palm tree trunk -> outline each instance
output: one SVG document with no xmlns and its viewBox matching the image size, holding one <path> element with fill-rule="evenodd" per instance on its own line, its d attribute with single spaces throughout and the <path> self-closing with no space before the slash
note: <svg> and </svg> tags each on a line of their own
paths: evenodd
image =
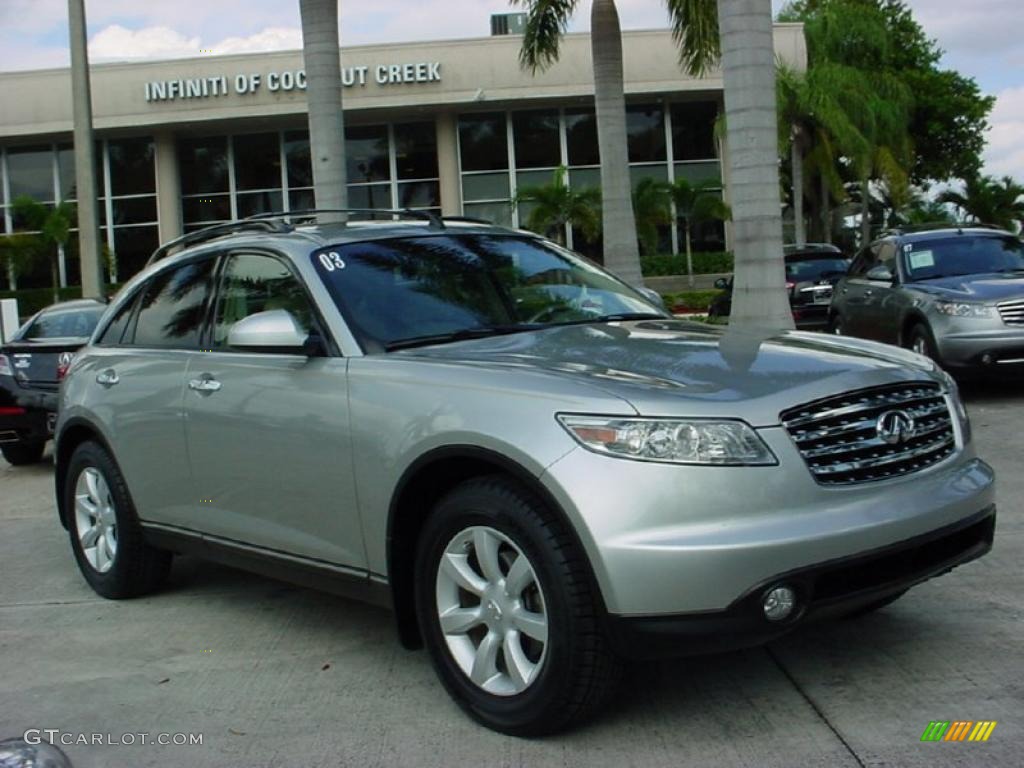
<svg viewBox="0 0 1024 768">
<path fill-rule="evenodd" d="M 804 188 L 803 169 L 803 155 L 801 129 L 794 125 L 791 150 L 792 182 L 792 191 L 794 226 L 794 237 L 796 245 L 803 246 L 806 242 L 806 228 L 804 218 L 804 205 L 803 192 Z"/>
<path fill-rule="evenodd" d="M 870 198 L 869 180 L 866 177 L 861 180 L 861 238 L 860 247 L 865 247 L 871 242 Z"/>
<path fill-rule="evenodd" d="M 628 157 L 623 76 L 623 59 L 620 23 L 614 0 L 592 0 L 591 37 L 594 75 L 596 116 L 601 164 L 602 204 L 602 219 L 604 242 L 604 265 L 628 283 L 639 286 L 642 282 L 635 217 L 632 205 L 632 188 Z"/>
<path fill-rule="evenodd" d="M 721 33 L 724 93 L 728 139 L 736 266 L 730 328 L 793 329 L 793 320 L 785 287 L 781 210 L 777 153 L 777 132 L 775 66 L 771 4 L 768 0 L 717 0 Z"/>
<path fill-rule="evenodd" d="M 313 174 L 315 203 L 318 208 L 338 209 L 347 207 L 347 189 L 339 41 L 338 32 L 338 0 L 299 0 L 302 23 L 304 63 L 306 72 L 311 157 Z M 345 215 L 321 216 L 321 221 L 345 221 Z"/>
<path fill-rule="evenodd" d="M 831 213 L 830 206 L 830 193 L 828 181 L 826 176 L 823 172 L 820 177 L 821 212 L 820 210 L 822 232 L 822 241 L 826 243 L 832 243 Z"/>
<path fill-rule="evenodd" d="M 688 221 L 684 224 L 688 282 L 689 288 L 693 289 L 695 286 L 692 258 L 692 246 L 691 239 L 690 222 Z"/>
<path fill-rule="evenodd" d="M 54 304 L 59 303 L 60 299 L 59 292 L 59 271 L 56 253 L 51 258 L 51 279 L 53 302 Z"/>
</svg>

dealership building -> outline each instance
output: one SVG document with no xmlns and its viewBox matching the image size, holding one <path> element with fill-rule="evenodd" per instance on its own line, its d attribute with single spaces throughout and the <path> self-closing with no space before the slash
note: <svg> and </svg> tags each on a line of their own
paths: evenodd
<svg viewBox="0 0 1024 768">
<path fill-rule="evenodd" d="M 453 41 L 350 47 L 342 50 L 349 200 L 352 207 L 424 209 L 518 225 L 526 213 L 511 204 L 520 188 L 547 183 L 559 166 L 566 166 L 573 187 L 600 186 L 589 35 L 567 35 L 558 64 L 535 76 L 518 65 L 520 37 L 512 35 Z M 125 280 L 141 268 L 158 243 L 213 223 L 267 212 L 314 207 L 301 51 L 93 65 L 92 96 L 97 143 L 102 237 L 112 255 L 112 280 Z M 728 191 L 722 159 L 729 149 L 716 139 L 714 121 L 723 108 L 721 74 L 692 79 L 681 72 L 670 30 L 624 32 L 624 57 L 630 165 L 633 179 L 713 181 Z M 0 73 L 0 236 L 23 229 L 10 204 L 23 194 L 45 203 L 76 199 L 70 71 L 55 70 Z M 775 49 L 781 60 L 801 69 L 806 57 L 801 25 L 779 24 L 775 30 Z M 697 233 L 698 246 L 716 251 L 725 248 L 723 227 L 710 224 Z M 76 242 L 60 257 L 62 282 L 79 283 Z M 19 280 L 20 287 L 49 284 L 48 267 L 39 265 Z M 679 233 L 665 226 L 661 248 L 678 250 Z M 567 232 L 570 242 L 583 252 L 595 248 L 577 233 Z"/>
</svg>

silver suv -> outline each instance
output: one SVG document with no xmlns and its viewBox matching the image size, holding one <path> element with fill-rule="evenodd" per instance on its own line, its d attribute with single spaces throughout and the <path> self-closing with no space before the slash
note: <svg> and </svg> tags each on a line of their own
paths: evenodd
<svg viewBox="0 0 1024 768">
<path fill-rule="evenodd" d="M 930 227 L 919 230 L 897 230 L 889 233 L 858 254 L 845 278 L 837 285 L 830 308 L 831 328 L 837 334 L 846 334 L 901 345 L 927 356 L 952 371 L 1024 372 L 1024 243 L 1017 235 L 991 228 Z"/>
<path fill-rule="evenodd" d="M 581 720 L 608 697 L 623 659 L 717 651 L 771 640 L 813 619 L 868 611 L 890 602 L 911 586 L 989 551 L 995 524 L 992 469 L 974 454 L 968 420 L 952 380 L 922 356 L 887 346 L 808 333 L 748 334 L 679 321 L 607 272 L 534 234 L 430 216 L 422 220 L 320 225 L 295 217 L 242 222 L 190 235 L 158 251 L 152 264 L 121 291 L 64 380 L 56 449 L 58 509 L 87 583 L 106 598 L 126 598 L 153 592 L 167 576 L 173 553 L 193 554 L 391 606 L 403 644 L 427 647 L 442 683 L 468 713 L 491 728 L 522 736 L 554 731 Z"/>
</svg>

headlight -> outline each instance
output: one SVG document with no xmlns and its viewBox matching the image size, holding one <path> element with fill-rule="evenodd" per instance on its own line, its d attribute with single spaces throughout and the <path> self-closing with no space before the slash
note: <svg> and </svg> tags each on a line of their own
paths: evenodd
<svg viewBox="0 0 1024 768">
<path fill-rule="evenodd" d="M 956 317 L 971 318 L 984 318 L 992 316 L 992 308 L 986 305 L 967 302 L 937 301 L 934 306 L 937 312 L 944 315 Z"/>
<path fill-rule="evenodd" d="M 621 458 L 669 463 L 711 465 L 775 465 L 777 460 L 755 431 L 743 421 L 730 421 L 623 418 L 609 418 L 569 415 L 560 415 L 558 419 L 565 429 L 584 447 L 595 452 Z"/>
</svg>

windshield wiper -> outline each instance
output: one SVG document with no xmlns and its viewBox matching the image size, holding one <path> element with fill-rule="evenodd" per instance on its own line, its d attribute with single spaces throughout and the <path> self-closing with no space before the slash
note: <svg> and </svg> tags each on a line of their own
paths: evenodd
<svg viewBox="0 0 1024 768">
<path fill-rule="evenodd" d="M 385 352 L 438 344 L 506 335 L 538 329 L 545 326 L 534 324 L 520 324 L 516 325 L 479 326 L 445 333 L 427 335 L 396 340 L 384 345 Z"/>
</svg>

